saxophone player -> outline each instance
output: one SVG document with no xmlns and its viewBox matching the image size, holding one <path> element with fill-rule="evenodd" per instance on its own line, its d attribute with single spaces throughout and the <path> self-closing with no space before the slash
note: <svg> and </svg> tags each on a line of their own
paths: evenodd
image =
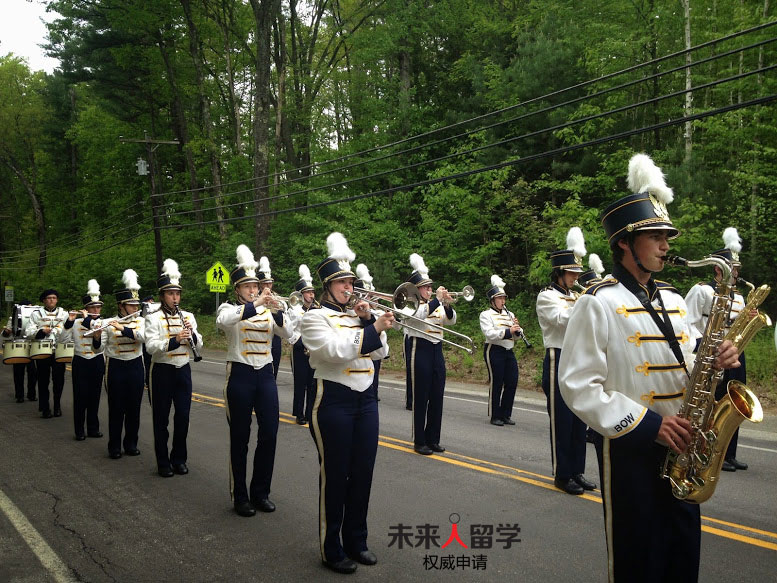
<svg viewBox="0 0 777 583">
<path fill-rule="evenodd" d="M 601 477 L 610 582 L 698 581 L 701 530 L 699 506 L 674 498 L 670 482 L 659 475 L 668 448 L 678 453 L 687 448 L 691 438 L 689 422 L 678 415 L 688 380 L 686 368 L 691 369 L 696 335 L 687 319 L 684 297 L 671 285 L 654 278 L 663 269 L 670 241 L 680 234 L 671 222 L 666 207 L 674 195 L 666 185 L 661 170 L 643 153 L 630 160 L 628 183 L 634 194 L 622 197 L 604 210 L 602 221 L 613 254 L 613 277 L 591 287 L 578 301 L 564 337 L 559 374 L 562 395 L 570 408 L 596 431 L 595 442 Z M 739 367 L 735 347 L 729 342 L 721 343 L 714 366 L 721 368 Z"/>
</svg>

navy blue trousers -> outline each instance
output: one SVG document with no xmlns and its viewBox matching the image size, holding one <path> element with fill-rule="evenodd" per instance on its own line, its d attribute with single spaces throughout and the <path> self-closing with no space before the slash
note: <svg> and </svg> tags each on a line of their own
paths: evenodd
<svg viewBox="0 0 777 583">
<path fill-rule="evenodd" d="M 273 337 L 271 347 L 271 351 L 273 371 L 273 375 L 277 380 L 278 371 L 282 353 L 282 341 L 280 337 L 274 334 Z"/>
<path fill-rule="evenodd" d="M 379 417 L 376 399 L 370 390 L 360 393 L 338 383 L 317 379 L 317 390 L 310 430 L 318 450 L 320 467 L 319 484 L 319 524 L 320 548 L 322 559 L 328 562 L 336 562 L 345 558 L 346 554 L 356 554 L 367 549 L 367 517 L 373 472 L 377 452 L 379 423 Z"/>
<path fill-rule="evenodd" d="M 727 385 L 729 381 L 736 380 L 746 384 L 746 361 L 744 352 L 741 352 L 739 359 L 741 365 L 738 369 L 725 369 L 721 380 L 716 387 L 715 396 L 717 401 L 727 394 Z M 738 427 L 733 435 L 726 452 L 725 458 L 736 458 L 739 429 Z"/>
<path fill-rule="evenodd" d="M 550 431 L 553 472 L 555 477 L 561 480 L 566 480 L 585 471 L 586 443 L 586 426 L 566 405 L 561 395 L 558 382 L 558 369 L 561 352 L 561 348 L 548 348 L 543 363 L 542 387 L 547 399 L 547 408 L 550 418 Z"/>
<path fill-rule="evenodd" d="M 408 372 L 408 378 L 412 391 L 413 427 L 414 446 L 440 444 L 441 428 L 446 371 L 445 363 L 442 349 L 442 343 L 433 343 L 425 339 L 414 337 L 406 337 L 410 340 L 406 344 L 406 355 Z"/>
<path fill-rule="evenodd" d="M 37 375 L 39 399 L 38 408 L 40 412 L 50 412 L 51 408 L 49 397 L 49 386 L 50 378 L 53 382 L 53 407 L 56 410 L 61 408 L 61 398 L 64 387 L 65 363 L 57 363 L 53 355 L 44 359 L 36 359 L 36 371 Z"/>
<path fill-rule="evenodd" d="M 246 364 L 231 361 L 228 365 L 228 379 L 225 391 L 230 438 L 230 481 L 231 499 L 236 503 L 263 499 L 269 496 L 274 466 L 279 418 L 279 405 L 277 387 L 271 363 L 258 370 Z M 257 445 L 254 454 L 253 471 L 250 486 L 250 495 L 246 486 L 247 456 L 253 412 L 257 415 Z"/>
<path fill-rule="evenodd" d="M 410 336 L 405 335 L 404 338 L 403 351 L 406 367 L 406 409 L 412 409 L 413 396 L 411 362 L 411 360 L 409 356 L 412 344 Z"/>
<path fill-rule="evenodd" d="M 370 388 L 377 401 L 379 396 L 378 394 L 379 380 L 380 371 L 382 360 L 378 359 L 379 360 L 373 360 L 374 371 L 373 376 L 373 382 Z"/>
<path fill-rule="evenodd" d="M 191 369 L 188 363 L 179 369 L 170 364 L 152 363 L 150 377 L 151 382 L 149 387 L 153 419 L 155 451 L 158 467 L 165 467 L 175 464 L 181 464 L 187 462 L 187 450 L 186 441 L 188 432 L 192 393 Z M 171 405 L 175 407 L 173 423 L 173 430 L 172 449 L 168 451 L 168 441 L 169 435 L 168 428 Z"/>
<path fill-rule="evenodd" d="M 100 431 L 98 415 L 105 364 L 104 356 L 101 354 L 91 359 L 87 359 L 74 355 L 72 362 L 73 408 L 75 436 L 85 436 L 84 427 L 86 423 L 86 433 L 93 435 Z"/>
<path fill-rule="evenodd" d="M 16 399 L 24 398 L 24 376 L 26 370 L 27 376 L 27 397 L 29 401 L 36 397 L 36 391 L 37 375 L 35 361 L 31 361 L 27 363 L 19 363 L 13 364 L 13 370 L 15 393 Z"/>
<path fill-rule="evenodd" d="M 314 371 L 309 364 L 309 357 L 305 352 L 305 348 L 301 340 L 294 344 L 291 356 L 291 362 L 294 386 L 292 415 L 296 417 L 302 417 L 309 421 L 312 414 L 312 407 L 316 389 L 314 375 Z"/>
<path fill-rule="evenodd" d="M 123 446 L 125 450 L 133 450 L 137 448 L 141 409 L 145 377 L 145 369 L 142 355 L 128 361 L 112 358 L 108 359 L 106 374 L 106 387 L 108 398 L 109 426 L 109 434 L 108 447 L 109 454 L 120 453 L 122 445 L 122 428 L 124 428 Z"/>
<path fill-rule="evenodd" d="M 489 372 L 491 382 L 489 392 L 489 418 L 494 419 L 507 419 L 511 418 L 515 394 L 519 377 L 517 362 L 514 352 L 498 345 L 488 343 L 484 344 L 484 359 Z"/>
<path fill-rule="evenodd" d="M 674 582 L 692 583 L 698 580 L 701 530 L 699 506 L 676 499 L 672 494 L 669 480 L 660 478 L 660 471 L 668 448 L 654 443 L 647 447 L 632 447 L 624 438 L 606 440 L 596 433 L 594 439 L 599 463 L 608 551 L 611 567 L 609 582 L 662 583 Z"/>
</svg>

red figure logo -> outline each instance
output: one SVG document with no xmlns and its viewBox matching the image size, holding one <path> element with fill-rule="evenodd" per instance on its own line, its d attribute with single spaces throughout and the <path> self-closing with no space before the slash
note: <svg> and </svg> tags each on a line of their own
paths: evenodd
<svg viewBox="0 0 777 583">
<path fill-rule="evenodd" d="M 450 536 L 446 542 L 440 548 L 445 548 L 455 540 L 464 548 L 468 548 L 467 544 L 464 544 L 459 535 L 458 530 L 458 522 L 460 521 L 460 517 L 456 512 L 450 515 L 449 519 L 452 525 L 452 530 Z"/>
</svg>

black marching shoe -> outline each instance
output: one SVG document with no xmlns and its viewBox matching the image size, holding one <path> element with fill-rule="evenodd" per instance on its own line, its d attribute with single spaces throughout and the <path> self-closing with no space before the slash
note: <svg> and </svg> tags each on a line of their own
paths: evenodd
<svg viewBox="0 0 777 583">
<path fill-rule="evenodd" d="M 431 444 L 429 447 L 433 452 L 440 453 L 444 452 L 447 449 L 438 443 L 436 444 Z"/>
<path fill-rule="evenodd" d="M 357 569 L 357 563 L 347 557 L 337 562 L 323 561 L 323 564 L 328 568 L 338 573 L 345 574 L 353 574 Z"/>
<path fill-rule="evenodd" d="M 177 474 L 182 475 L 188 474 L 189 471 L 187 466 L 185 462 L 180 464 L 173 464 L 172 467 L 173 472 Z"/>
<path fill-rule="evenodd" d="M 731 472 L 735 472 L 737 469 L 728 459 L 723 461 L 722 468 L 721 466 L 722 471 Z"/>
<path fill-rule="evenodd" d="M 45 419 L 49 419 L 52 418 L 52 414 L 50 410 L 46 410 L 48 411 L 43 411 L 41 414 L 41 418 Z"/>
<path fill-rule="evenodd" d="M 262 499 L 252 501 L 252 505 L 258 510 L 262 512 L 268 513 L 276 511 L 276 505 L 271 501 L 267 497 Z"/>
<path fill-rule="evenodd" d="M 554 481 L 554 485 L 558 488 L 569 494 L 574 495 L 580 495 L 584 493 L 584 489 L 574 478 L 570 478 L 566 480 L 555 478 Z"/>
<path fill-rule="evenodd" d="M 304 426 L 307 422 L 304 417 L 300 416 L 297 416 L 296 418 L 296 422 L 298 425 L 302 425 Z"/>
<path fill-rule="evenodd" d="M 596 489 L 597 485 L 594 483 L 586 479 L 583 474 L 579 474 L 573 477 L 574 481 L 578 483 L 583 489 L 591 491 Z"/>
<path fill-rule="evenodd" d="M 56 417 L 60 417 L 62 416 L 62 412 L 60 408 L 55 408 L 53 412 L 53 416 Z"/>
<path fill-rule="evenodd" d="M 34 395 L 30 396 L 29 394 L 27 397 L 27 400 L 32 402 L 37 401 L 37 397 Z"/>
<path fill-rule="evenodd" d="M 499 418 L 493 418 L 490 420 L 490 424 L 497 426 L 504 426 L 505 424 L 503 420 Z"/>
<path fill-rule="evenodd" d="M 99 431 L 95 432 L 88 433 L 88 437 L 93 438 L 99 438 L 103 437 L 103 433 Z"/>
<path fill-rule="evenodd" d="M 78 441 L 84 441 L 86 438 L 86 436 L 82 434 L 79 434 L 75 436 L 75 440 Z"/>
<path fill-rule="evenodd" d="M 741 462 L 736 459 L 736 458 L 731 457 L 724 460 L 726 461 L 732 465 L 735 469 L 740 470 L 747 470 L 749 466 L 748 465 L 747 463 Z"/>
<path fill-rule="evenodd" d="M 235 512 L 239 515 L 245 517 L 251 517 L 256 514 L 256 510 L 252 504 L 248 501 L 244 501 L 242 502 L 236 502 L 234 505 Z"/>
<path fill-rule="evenodd" d="M 16 399 L 16 403 L 22 403 L 24 402 L 24 398 L 22 397 L 17 397 Z"/>
<path fill-rule="evenodd" d="M 355 554 L 348 554 L 348 557 L 354 561 L 364 565 L 374 565 L 377 563 L 377 559 L 376 554 L 369 550 L 365 550 Z"/>
<path fill-rule="evenodd" d="M 122 453 L 118 451 L 114 452 L 110 452 L 108 456 L 112 459 L 119 459 L 122 457 Z"/>
<path fill-rule="evenodd" d="M 514 425 L 516 424 L 514 420 L 513 421 L 510 417 L 506 417 L 502 419 L 505 425 Z"/>
<path fill-rule="evenodd" d="M 412 410 L 412 406 L 410 405 L 406 405 L 406 410 Z"/>
<path fill-rule="evenodd" d="M 432 449 L 428 446 L 424 445 L 419 446 L 417 445 L 415 446 L 414 447 L 414 451 L 419 454 L 424 455 L 432 455 L 433 453 Z"/>
<path fill-rule="evenodd" d="M 124 453 L 129 456 L 137 456 L 141 453 L 139 449 L 138 448 L 134 448 L 126 449 L 125 447 Z"/>
<path fill-rule="evenodd" d="M 174 473 L 171 467 L 169 466 L 162 466 L 158 467 L 158 475 L 164 478 L 173 477 Z"/>
</svg>

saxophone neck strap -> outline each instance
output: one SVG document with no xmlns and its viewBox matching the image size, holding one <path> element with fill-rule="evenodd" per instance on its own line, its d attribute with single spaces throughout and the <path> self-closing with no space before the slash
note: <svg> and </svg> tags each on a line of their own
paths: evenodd
<svg viewBox="0 0 777 583">
<path fill-rule="evenodd" d="M 616 264 L 613 271 L 613 276 L 617 278 L 640 302 L 645 309 L 649 314 L 667 341 L 678 363 L 681 364 L 686 375 L 690 377 L 685 361 L 684 357 L 659 290 L 654 291 L 659 303 L 662 317 L 660 317 L 652 304 L 647 292 L 648 289 L 655 289 L 655 283 L 652 278 L 648 281 L 647 288 L 643 286 L 620 264 Z"/>
</svg>

